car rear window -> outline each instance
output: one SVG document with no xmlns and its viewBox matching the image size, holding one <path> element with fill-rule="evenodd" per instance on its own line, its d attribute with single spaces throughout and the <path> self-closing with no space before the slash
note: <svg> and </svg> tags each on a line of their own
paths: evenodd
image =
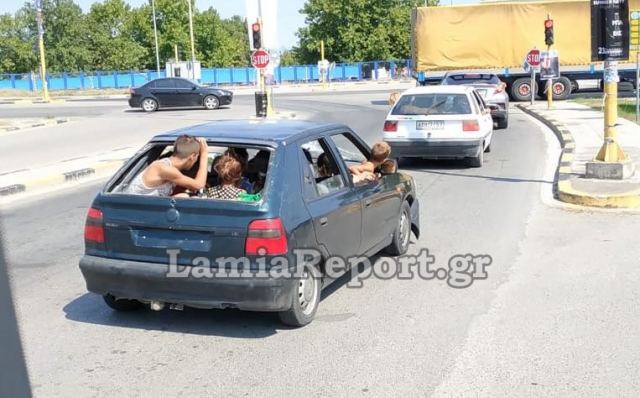
<svg viewBox="0 0 640 398">
<path fill-rule="evenodd" d="M 425 94 L 405 95 L 400 98 L 392 110 L 392 115 L 436 115 L 459 114 L 468 114 L 472 113 L 470 104 L 466 94 L 455 94 L 439 93 L 437 94 Z"/>
<path fill-rule="evenodd" d="M 212 200 L 218 200 L 208 195 L 208 190 L 221 185 L 217 172 L 216 163 L 225 155 L 229 155 L 238 160 L 242 168 L 242 178 L 237 184 L 237 188 L 243 189 L 247 195 L 243 195 L 244 201 L 250 202 L 264 199 L 268 190 L 268 175 L 270 162 L 273 152 L 273 148 L 252 146 L 239 144 L 228 145 L 224 144 L 209 143 L 207 160 L 208 164 L 207 168 L 208 172 L 206 188 L 201 192 L 186 192 L 192 198 L 198 198 Z M 170 157 L 173 153 L 173 143 L 152 143 L 143 149 L 135 161 L 128 165 L 126 171 L 106 188 L 106 192 L 118 194 L 129 194 L 128 189 L 136 177 L 145 171 L 150 164 L 157 160 Z M 198 162 L 189 170 L 181 171 L 186 175 L 194 178 L 199 166 Z M 185 192 L 179 187 L 175 188 L 173 194 Z"/>
<path fill-rule="evenodd" d="M 464 74 L 462 75 L 451 75 L 446 78 L 444 83 L 447 85 L 458 85 L 487 84 L 491 84 L 496 85 L 501 83 L 499 79 L 496 75 L 486 74 Z"/>
</svg>

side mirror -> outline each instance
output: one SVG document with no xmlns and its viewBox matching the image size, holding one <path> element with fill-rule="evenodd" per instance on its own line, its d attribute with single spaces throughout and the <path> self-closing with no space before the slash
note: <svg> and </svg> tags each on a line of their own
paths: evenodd
<svg viewBox="0 0 640 398">
<path fill-rule="evenodd" d="M 398 169 L 398 165 L 396 160 L 394 159 L 388 159 L 384 161 L 380 167 L 380 174 L 384 176 L 385 175 L 391 175 L 397 173 Z"/>
</svg>

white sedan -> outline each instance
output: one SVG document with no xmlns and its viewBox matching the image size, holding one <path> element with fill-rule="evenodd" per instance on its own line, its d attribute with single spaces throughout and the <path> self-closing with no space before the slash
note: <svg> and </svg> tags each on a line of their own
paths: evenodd
<svg viewBox="0 0 640 398">
<path fill-rule="evenodd" d="M 459 159 L 468 158 L 472 167 L 481 167 L 484 160 L 484 153 L 490 151 L 491 140 L 493 132 L 493 122 L 490 110 L 482 98 L 473 87 L 463 86 L 426 86 L 409 89 L 402 93 L 387 116 L 383 131 L 383 138 L 391 147 L 391 156 L 395 158 L 414 157 L 437 159 Z"/>
</svg>

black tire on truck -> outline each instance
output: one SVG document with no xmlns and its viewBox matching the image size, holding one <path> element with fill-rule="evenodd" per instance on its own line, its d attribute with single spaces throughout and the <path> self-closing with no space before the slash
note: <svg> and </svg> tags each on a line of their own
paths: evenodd
<svg viewBox="0 0 640 398">
<path fill-rule="evenodd" d="M 572 84 L 571 80 L 566 77 L 561 76 L 560 78 L 553 80 L 553 100 L 566 100 L 572 92 Z"/>
<path fill-rule="evenodd" d="M 510 93 L 513 100 L 522 102 L 530 100 L 531 96 L 531 78 L 519 78 L 512 83 L 510 89 Z M 537 82 L 535 85 L 534 92 L 537 91 Z"/>
</svg>

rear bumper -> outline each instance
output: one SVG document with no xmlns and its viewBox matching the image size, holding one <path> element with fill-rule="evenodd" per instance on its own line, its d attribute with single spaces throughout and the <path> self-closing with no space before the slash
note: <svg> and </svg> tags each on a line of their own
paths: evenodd
<svg viewBox="0 0 640 398">
<path fill-rule="evenodd" d="M 384 140 L 391 146 L 391 157 L 415 157 L 439 159 L 457 159 L 477 156 L 482 147 L 482 140 L 478 139 L 472 140 L 400 140 L 394 141 Z"/>
<path fill-rule="evenodd" d="M 141 106 L 141 97 L 130 97 L 128 101 L 130 107 L 137 108 Z"/>
<path fill-rule="evenodd" d="M 102 295 L 110 294 L 118 298 L 134 299 L 144 301 L 158 301 L 201 308 L 234 308 L 253 311 L 283 311 L 289 309 L 292 302 L 292 296 L 296 282 L 292 279 L 234 278 L 194 278 L 191 274 L 187 277 L 167 277 L 168 268 L 165 264 L 118 260 L 86 255 L 81 258 L 79 265 L 87 286 L 88 291 Z"/>
<path fill-rule="evenodd" d="M 491 111 L 491 115 L 493 120 L 504 120 L 508 118 L 508 112 L 505 110 L 498 110 L 494 111 Z"/>
</svg>

